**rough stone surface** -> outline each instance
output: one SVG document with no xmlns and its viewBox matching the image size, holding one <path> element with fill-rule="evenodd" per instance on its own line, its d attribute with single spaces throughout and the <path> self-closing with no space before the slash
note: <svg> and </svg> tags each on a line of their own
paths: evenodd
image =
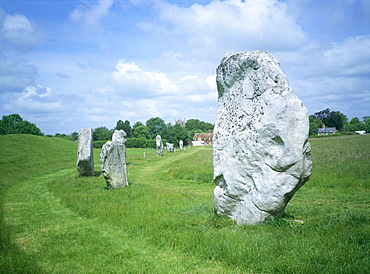
<svg viewBox="0 0 370 274">
<path fill-rule="evenodd" d="M 102 171 L 107 184 L 107 188 L 119 188 L 123 187 L 128 186 L 127 172 L 126 159 L 126 148 L 125 144 L 126 140 L 125 138 L 126 134 L 123 130 L 116 130 L 113 135 L 112 140 L 104 144 L 100 156 L 100 162 Z"/>
<path fill-rule="evenodd" d="M 183 147 L 183 140 L 179 140 L 179 149 L 181 150 L 185 149 Z"/>
<path fill-rule="evenodd" d="M 167 152 L 174 152 L 174 147 L 173 143 L 166 143 L 166 146 Z"/>
<path fill-rule="evenodd" d="M 91 127 L 87 129 L 81 129 L 79 130 L 78 139 L 78 145 L 77 160 L 76 167 L 80 176 L 91 176 L 95 175 L 94 171 L 94 167 L 93 144 L 93 139 L 92 135 L 93 131 Z"/>
<path fill-rule="evenodd" d="M 309 178 L 312 166 L 310 145 L 308 141 L 308 134 L 309 126 L 307 110 L 291 88 L 286 77 L 280 69 L 278 60 L 271 53 L 260 51 L 254 51 L 243 53 L 229 54 L 224 57 L 217 69 L 218 111 L 214 132 L 214 181 L 216 185 L 214 192 L 215 213 L 227 215 L 239 224 L 259 224 L 272 217 L 281 217 L 287 204 L 294 194 Z"/>
<path fill-rule="evenodd" d="M 160 135 L 157 135 L 156 138 L 156 146 L 157 156 L 162 156 L 163 150 L 163 143 Z"/>
</svg>

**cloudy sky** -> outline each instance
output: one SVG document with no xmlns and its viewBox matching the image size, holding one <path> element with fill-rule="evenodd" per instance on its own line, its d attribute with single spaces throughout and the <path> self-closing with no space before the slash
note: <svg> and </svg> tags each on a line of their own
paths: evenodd
<svg viewBox="0 0 370 274">
<path fill-rule="evenodd" d="M 308 109 L 310 114 L 327 108 L 340 111 L 350 118 L 370 115 L 370 1 L 366 0 L 238 0 L 181 0 L 0 0 L 0 115 L 19 114 L 26 120 L 34 123 L 46 134 L 64 133 L 68 134 L 81 128 L 105 126 L 111 130 L 119 119 L 144 122 L 152 117 L 160 117 L 173 124 L 176 118 L 187 119 L 193 118 L 213 123 L 217 112 L 217 94 L 215 84 L 215 70 L 224 55 L 228 53 L 255 50 L 268 50 L 277 57 L 292 87 Z"/>
</svg>

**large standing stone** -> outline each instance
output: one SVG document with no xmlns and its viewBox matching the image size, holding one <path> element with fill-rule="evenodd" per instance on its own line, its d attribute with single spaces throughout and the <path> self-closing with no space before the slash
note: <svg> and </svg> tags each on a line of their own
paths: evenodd
<svg viewBox="0 0 370 274">
<path fill-rule="evenodd" d="M 156 138 L 156 146 L 157 156 L 162 156 L 163 150 L 163 143 L 160 135 L 157 135 Z"/>
<path fill-rule="evenodd" d="M 76 167 L 80 176 L 91 176 L 95 175 L 94 171 L 94 167 L 93 144 L 93 139 L 92 132 L 93 132 L 92 128 L 87 128 L 89 129 L 81 129 L 79 130 L 78 139 L 78 145 L 77 160 Z"/>
<path fill-rule="evenodd" d="M 174 144 L 172 143 L 166 143 L 166 148 L 168 153 L 169 152 L 170 154 L 170 152 L 174 152 Z"/>
<path fill-rule="evenodd" d="M 217 69 L 218 112 L 214 130 L 215 135 L 214 146 L 214 179 L 216 186 L 214 190 L 215 213 L 227 215 L 239 224 L 255 224 L 260 223 L 271 217 L 281 217 L 287 204 L 294 194 L 309 178 L 311 171 L 311 151 L 308 139 L 309 122 L 307 110 L 291 88 L 286 77 L 280 69 L 278 60 L 271 53 L 260 51 L 253 51 L 244 53 L 229 54 L 224 57 Z"/>
<path fill-rule="evenodd" d="M 101 168 L 107 184 L 107 188 L 119 188 L 124 187 L 128 185 L 127 173 L 126 158 L 126 148 L 125 144 L 126 140 L 125 138 L 126 134 L 123 130 L 116 130 L 113 135 L 112 140 L 104 144 L 100 156 L 100 160 Z"/>
<path fill-rule="evenodd" d="M 179 140 L 179 149 L 182 150 L 183 150 L 183 140 Z"/>
</svg>

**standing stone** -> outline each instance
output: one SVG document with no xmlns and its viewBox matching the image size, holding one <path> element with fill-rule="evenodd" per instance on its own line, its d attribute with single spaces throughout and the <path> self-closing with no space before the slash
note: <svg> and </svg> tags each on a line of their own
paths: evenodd
<svg viewBox="0 0 370 274">
<path fill-rule="evenodd" d="M 94 167 L 93 144 L 93 139 L 92 132 L 93 132 L 92 128 L 87 128 L 89 129 L 81 129 L 79 130 L 78 139 L 78 143 L 77 162 L 76 167 L 80 176 L 91 176 L 95 175 L 94 171 Z"/>
<path fill-rule="evenodd" d="M 183 150 L 183 140 L 179 140 L 179 146 L 180 150 Z"/>
<path fill-rule="evenodd" d="M 119 188 L 123 187 L 128 186 L 127 172 L 126 159 L 126 148 L 125 144 L 126 140 L 125 138 L 126 134 L 123 130 L 115 130 L 111 141 L 109 141 L 103 145 L 102 150 L 100 156 L 100 160 L 101 168 L 107 184 L 107 188 Z"/>
<path fill-rule="evenodd" d="M 229 54 L 224 57 L 217 69 L 218 112 L 214 130 L 215 135 L 213 156 L 215 189 L 214 190 L 214 202 L 216 214 L 225 214 L 240 224 L 259 224 L 272 217 L 281 217 L 287 204 L 294 194 L 309 178 L 312 166 L 310 145 L 308 141 L 308 134 L 309 126 L 307 110 L 291 88 L 286 77 L 280 69 L 278 60 L 271 53 L 260 51 L 253 51 L 244 53 Z"/>
<path fill-rule="evenodd" d="M 167 152 L 174 152 L 174 147 L 173 143 L 166 143 Z"/>
<path fill-rule="evenodd" d="M 160 135 L 157 135 L 156 138 L 156 146 L 157 156 L 162 156 L 163 150 L 163 143 Z"/>
</svg>

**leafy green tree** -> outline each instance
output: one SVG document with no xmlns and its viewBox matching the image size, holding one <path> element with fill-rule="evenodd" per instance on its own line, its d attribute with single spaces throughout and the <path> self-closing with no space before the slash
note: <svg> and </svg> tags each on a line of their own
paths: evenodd
<svg viewBox="0 0 370 274">
<path fill-rule="evenodd" d="M 347 117 L 343 114 L 338 111 L 331 111 L 328 107 L 327 109 L 314 113 L 314 117 L 317 119 L 321 120 L 327 127 L 334 127 L 338 130 L 342 130 L 345 125 Z"/>
<path fill-rule="evenodd" d="M 172 126 L 171 122 L 166 125 L 166 128 L 160 132 L 162 139 L 166 139 L 168 142 L 173 143 L 177 148 L 179 145 L 179 141 L 182 140 L 186 145 L 189 140 L 189 136 L 188 132 L 185 128 L 178 124 Z"/>
<path fill-rule="evenodd" d="M 351 119 L 349 125 L 349 130 L 352 132 L 359 131 L 363 131 L 370 132 L 370 124 L 368 124 L 359 120 L 359 118 L 355 117 Z"/>
<path fill-rule="evenodd" d="M 321 128 L 322 125 L 322 121 L 319 119 L 315 118 L 315 116 L 314 115 L 310 115 L 309 118 L 309 135 L 317 135 L 318 133 L 318 128 Z"/>
<path fill-rule="evenodd" d="M 71 140 L 75 141 L 78 140 L 78 132 L 74 132 L 70 134 Z"/>
<path fill-rule="evenodd" d="M 135 122 L 135 123 L 132 128 L 139 127 L 137 126 L 144 125 L 142 122 L 139 121 Z"/>
<path fill-rule="evenodd" d="M 195 130 L 200 130 L 200 132 L 206 132 L 213 131 L 214 125 L 210 123 L 202 121 L 201 121 L 198 119 L 190 119 L 185 122 L 185 127 L 188 131 Z"/>
<path fill-rule="evenodd" d="M 325 122 L 328 118 L 330 114 L 330 110 L 328 107 L 327 109 L 314 113 L 314 115 L 313 115 L 315 118 L 321 120 L 325 125 Z"/>
<path fill-rule="evenodd" d="M 355 125 L 360 123 L 362 122 L 358 119 L 360 118 L 355 117 L 350 120 L 350 125 Z"/>
<path fill-rule="evenodd" d="M 1 121 L 0 119 L 0 134 L 4 135 L 5 134 L 28 134 L 39 135 L 43 135 L 43 134 L 39 128 L 33 123 L 23 120 L 19 114 L 10 114 L 12 115 L 3 116 Z"/>
<path fill-rule="evenodd" d="M 39 135 L 43 135 L 40 129 L 34 124 L 27 121 L 22 121 L 15 124 L 14 129 L 17 134 L 26 134 Z"/>
<path fill-rule="evenodd" d="M 127 119 L 124 123 L 122 120 L 118 120 L 116 124 L 115 130 L 124 130 L 126 134 L 126 138 L 128 138 L 132 137 L 131 134 L 131 129 L 132 131 L 130 123 Z"/>
<path fill-rule="evenodd" d="M 113 132 L 112 130 L 108 130 L 108 128 L 104 127 L 97 127 L 99 128 L 95 128 L 93 132 L 93 140 L 96 141 L 103 141 L 110 140 L 112 138 Z"/>
<path fill-rule="evenodd" d="M 137 126 L 133 128 L 133 132 L 132 133 L 135 138 L 144 138 L 149 139 L 150 136 L 148 128 L 144 125 L 143 124 L 138 126 Z"/>
<path fill-rule="evenodd" d="M 165 130 L 166 125 L 164 120 L 158 117 L 154 117 L 156 118 L 150 118 L 150 119 L 146 121 L 146 127 L 148 128 L 150 136 L 150 138 L 155 138 L 157 134 L 159 134 L 164 128 Z"/>
<path fill-rule="evenodd" d="M 0 135 L 5 135 L 6 133 L 5 129 L 2 125 L 2 120 L 0 120 Z"/>
<path fill-rule="evenodd" d="M 365 122 L 365 123 L 370 125 L 370 116 L 364 116 L 363 118 L 363 122 Z"/>
<path fill-rule="evenodd" d="M 116 124 L 115 130 L 124 130 L 124 122 L 122 120 L 118 120 Z"/>
<path fill-rule="evenodd" d="M 23 120 L 19 114 L 10 114 L 12 115 L 2 116 L 1 124 L 0 125 L 2 129 L 2 131 L 1 129 L 2 134 L 16 134 L 15 125 L 18 123 L 23 121 Z"/>
</svg>

